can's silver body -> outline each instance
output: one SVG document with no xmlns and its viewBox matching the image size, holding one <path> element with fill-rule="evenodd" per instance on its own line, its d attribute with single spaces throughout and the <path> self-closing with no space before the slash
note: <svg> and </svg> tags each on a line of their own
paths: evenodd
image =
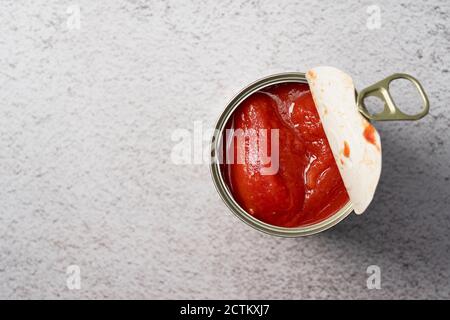
<svg viewBox="0 0 450 320">
<path fill-rule="evenodd" d="M 290 228 L 279 227 L 265 223 L 257 219 L 245 211 L 234 199 L 222 176 L 219 160 L 219 154 L 222 143 L 223 136 L 223 132 L 228 121 L 235 110 L 244 100 L 252 94 L 266 87 L 277 84 L 290 82 L 307 83 L 304 73 L 292 72 L 294 73 L 285 73 L 273 75 L 259 80 L 249 85 L 236 95 L 229 103 L 221 115 L 216 125 L 215 129 L 216 133 L 212 140 L 211 151 L 211 172 L 213 181 L 218 192 L 221 197 L 230 210 L 240 219 L 247 224 L 256 229 L 265 233 L 277 236 L 288 237 L 297 237 L 311 235 L 325 230 L 335 225 L 341 221 L 353 211 L 351 203 L 349 202 L 335 214 L 320 222 L 306 226 Z"/>
</svg>

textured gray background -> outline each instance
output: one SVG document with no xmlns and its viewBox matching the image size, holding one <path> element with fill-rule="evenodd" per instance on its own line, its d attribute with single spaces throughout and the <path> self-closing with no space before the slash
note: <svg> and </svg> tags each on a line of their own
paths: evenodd
<svg viewBox="0 0 450 320">
<path fill-rule="evenodd" d="M 450 4 L 447 0 L 418 2 L 368 1 L 350 2 L 322 1 L 134 1 L 0 1 L 0 298 L 437 298 L 450 298 L 450 168 L 449 115 L 450 87 Z M 312 66 L 325 64 L 339 67 L 352 74 L 359 89 L 395 72 L 411 73 L 421 80 L 431 99 L 431 115 L 417 123 L 377 123 L 382 137 L 384 154 L 382 180 L 371 208 L 362 216 L 353 215 L 333 229 L 311 238 L 282 239 L 266 236 L 242 224 L 226 208 L 214 190 L 207 165 L 173 165 L 170 155 L 175 142 L 170 138 L 175 129 L 193 130 L 194 121 L 203 121 L 204 127 L 212 127 L 227 101 L 246 84 L 268 74 L 286 71 L 304 71 Z M 81 266 L 82 290 L 70 291 L 66 286 L 66 267 L 73 264 Z M 382 270 L 382 290 L 366 289 L 366 268 L 374 263 Z M 368 5 L 380 5 L 382 29 L 371 30 L 366 27 Z M 81 29 L 67 29 L 67 7 L 74 3 L 81 7 Z M 403 96 L 399 97 L 408 107 L 415 104 L 414 96 Z"/>
</svg>

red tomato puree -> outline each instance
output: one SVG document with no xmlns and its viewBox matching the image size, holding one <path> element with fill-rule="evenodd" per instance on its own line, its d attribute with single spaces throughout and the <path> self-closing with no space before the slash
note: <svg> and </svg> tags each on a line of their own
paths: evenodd
<svg viewBox="0 0 450 320">
<path fill-rule="evenodd" d="M 327 140 L 308 85 L 299 83 L 284 83 L 265 88 L 253 94 L 241 103 L 228 122 L 227 128 L 233 130 L 240 129 L 245 133 L 251 130 L 259 135 L 259 129 L 279 129 L 279 165 L 276 174 L 262 175 L 261 170 L 268 162 L 254 161 L 258 154 L 258 145 L 254 140 L 246 139 L 245 144 L 240 146 L 236 143 L 228 148 L 233 148 L 236 155 L 239 148 L 245 151 L 244 161 L 222 164 L 223 176 L 235 199 L 243 209 L 256 218 L 269 224 L 284 227 L 296 227 L 317 223 L 331 216 L 343 207 L 349 200 L 348 196 Z M 269 158 L 273 148 L 269 142 L 268 153 Z M 271 137 L 269 132 L 267 141 Z"/>
</svg>

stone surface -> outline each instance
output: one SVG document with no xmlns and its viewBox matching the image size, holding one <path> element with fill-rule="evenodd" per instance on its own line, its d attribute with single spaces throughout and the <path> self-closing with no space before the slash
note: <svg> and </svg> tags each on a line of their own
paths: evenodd
<svg viewBox="0 0 450 320">
<path fill-rule="evenodd" d="M 450 6 L 448 0 L 419 2 L 327 1 L 170 1 L 28 1 L 1 1 L 0 20 L 0 250 L 0 298 L 273 298 L 277 299 L 320 298 L 450 298 L 450 135 L 449 130 Z M 176 129 L 194 130 L 195 123 L 211 128 L 226 103 L 240 88 L 263 76 L 283 71 L 304 71 L 315 65 L 337 66 L 352 74 L 359 89 L 397 71 L 413 74 L 423 83 L 431 102 L 431 115 L 419 122 L 377 123 L 383 142 L 383 173 L 375 199 L 369 210 L 361 216 L 353 215 L 327 232 L 308 238 L 283 239 L 266 236 L 245 226 L 226 209 L 212 185 L 207 164 L 176 165 L 171 157 Z M 66 267 L 77 264 L 81 270 L 81 290 L 68 290 Z M 380 266 L 382 290 L 367 290 L 367 266 Z M 381 29 L 368 28 L 368 16 L 373 17 L 372 4 L 381 9 Z M 418 104 L 400 88 L 399 98 L 407 108 Z M 80 8 L 80 29 L 76 25 L 76 5 Z"/>
</svg>

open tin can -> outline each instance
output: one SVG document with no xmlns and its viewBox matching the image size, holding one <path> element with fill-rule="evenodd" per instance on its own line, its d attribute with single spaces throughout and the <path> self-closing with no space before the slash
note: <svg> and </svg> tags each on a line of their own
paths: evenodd
<svg viewBox="0 0 450 320">
<path fill-rule="evenodd" d="M 211 173 L 214 184 L 220 196 L 227 206 L 239 219 L 255 229 L 270 235 L 285 237 L 297 237 L 315 234 L 331 228 L 349 215 L 353 210 L 351 201 L 347 202 L 342 208 L 324 220 L 313 224 L 297 227 L 282 227 L 266 223 L 256 218 L 244 210 L 234 198 L 232 193 L 224 179 L 220 161 L 223 157 L 223 140 L 224 134 L 228 121 L 240 104 L 252 94 L 270 86 L 285 83 L 294 82 L 308 84 L 305 74 L 298 72 L 288 72 L 269 76 L 254 82 L 243 89 L 228 103 L 218 120 L 215 127 L 215 133 L 212 139 L 211 150 Z M 394 74 L 367 88 L 363 89 L 360 93 L 356 93 L 356 102 L 360 113 L 369 120 L 381 121 L 388 120 L 416 120 L 421 118 L 427 114 L 429 109 L 429 102 L 422 86 L 416 79 L 409 75 L 405 74 Z M 395 104 L 389 92 L 389 83 L 396 79 L 405 79 L 411 81 L 417 89 L 423 102 L 422 110 L 418 114 L 412 115 L 403 113 Z M 381 113 L 371 114 L 366 107 L 364 103 L 364 99 L 369 96 L 375 96 L 381 99 L 385 104 L 384 109 Z"/>
</svg>

